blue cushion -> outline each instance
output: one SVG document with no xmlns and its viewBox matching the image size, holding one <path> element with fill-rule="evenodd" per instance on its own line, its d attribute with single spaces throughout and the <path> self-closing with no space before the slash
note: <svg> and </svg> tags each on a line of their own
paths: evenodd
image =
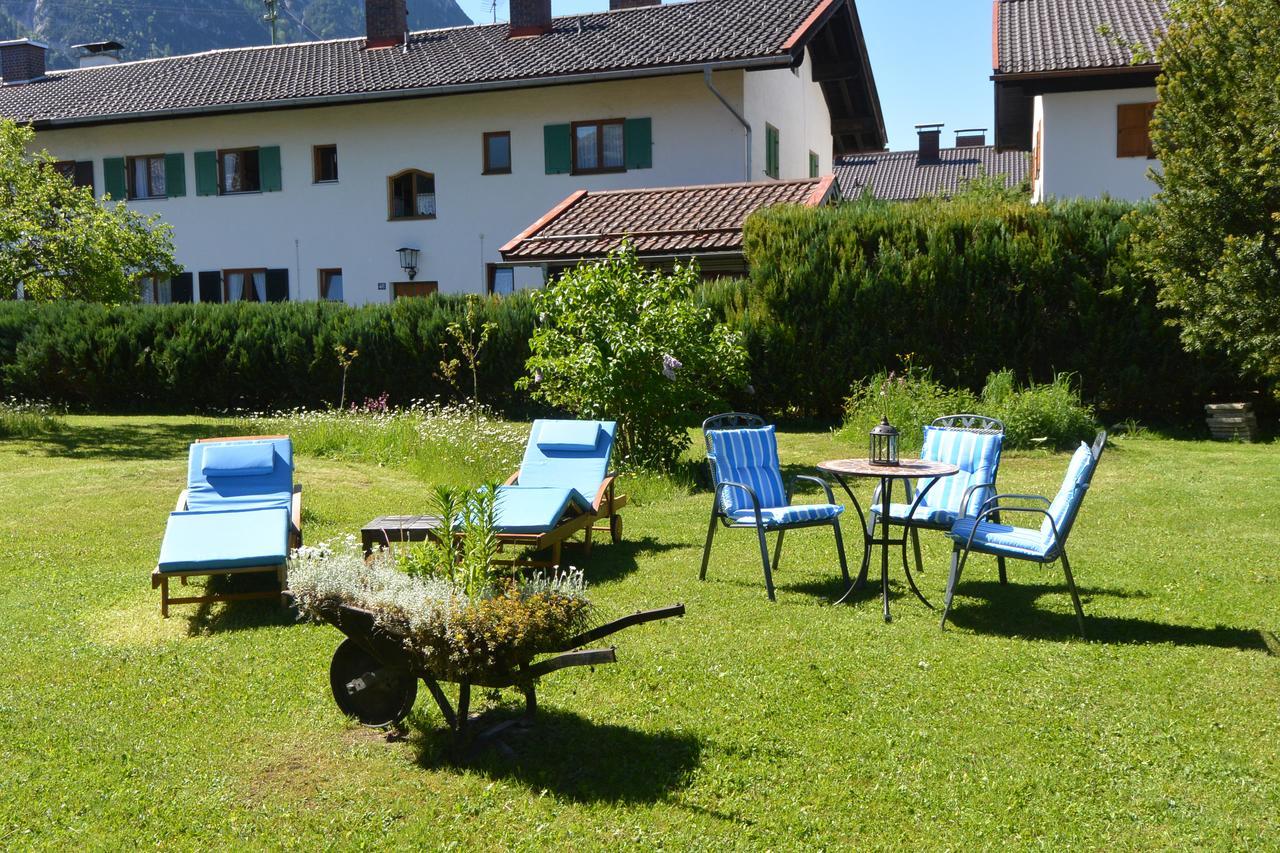
<svg viewBox="0 0 1280 853">
<path fill-rule="evenodd" d="M 519 486 L 549 487 L 575 490 L 590 501 L 594 500 L 609 471 L 610 460 L 616 433 L 616 421 L 560 421 L 539 419 L 534 421 L 518 477 Z M 551 434 L 553 445 L 561 442 L 554 436 L 565 425 L 573 425 L 585 432 L 595 431 L 596 441 L 588 450 L 573 450 L 555 449 L 542 443 L 544 434 Z"/>
<path fill-rule="evenodd" d="M 210 444 L 202 450 L 201 471 L 205 477 L 222 477 L 259 476 L 272 473 L 274 465 L 274 456 L 273 447 L 268 443 L 244 441 L 219 444 Z"/>
<path fill-rule="evenodd" d="M 706 431 L 717 484 L 729 482 L 744 484 L 754 491 L 762 509 L 786 507 L 787 503 L 786 494 L 781 477 L 774 426 L 770 425 L 762 428 Z M 728 487 L 720 492 L 721 508 L 731 519 L 736 511 L 753 510 L 754 506 L 749 495 L 741 488 Z"/>
<path fill-rule="evenodd" d="M 1044 537 L 1039 530 L 984 521 L 976 525 L 972 546 L 973 550 L 993 554 L 1036 559 L 1044 559 L 1049 556 L 1053 543 Z M 954 540 L 962 545 L 968 542 L 970 533 L 974 531 L 975 520 L 972 516 L 956 520 L 948 534 Z"/>
<path fill-rule="evenodd" d="M 976 515 L 984 502 L 995 494 L 991 488 L 977 489 L 971 494 L 967 508 L 959 505 L 968 487 L 996 481 L 1004 435 L 951 428 L 927 426 L 924 430 L 924 442 L 921 453 L 921 459 L 956 464 L 960 470 L 956 475 L 936 479 L 933 485 L 924 496 L 917 517 L 923 514 L 926 507 L 945 511 L 955 517 L 963 515 Z M 917 494 L 928 486 L 932 479 L 922 479 L 915 482 Z"/>
<path fill-rule="evenodd" d="M 190 447 L 187 488 L 187 509 L 193 511 L 214 511 L 238 509 L 290 508 L 292 500 L 293 474 L 292 446 L 290 438 L 193 443 Z M 272 466 L 270 472 L 254 475 L 205 474 L 205 456 L 212 454 L 215 459 L 222 452 L 218 448 L 233 448 L 238 449 L 248 447 L 268 448 L 272 454 Z"/>
<path fill-rule="evenodd" d="M 923 503 L 911 515 L 912 522 L 918 524 L 928 524 L 948 528 L 952 525 L 958 516 L 957 512 L 943 508 L 936 508 Z M 908 503 L 890 503 L 889 513 L 891 520 L 906 521 L 912 505 Z M 870 508 L 872 515 L 878 515 L 881 511 L 881 504 L 877 503 Z"/>
<path fill-rule="evenodd" d="M 1087 479 L 1093 460 L 1091 448 L 1083 441 L 1072 457 L 1062 484 L 1051 504 L 1048 511 L 1061 534 L 1067 531 L 1082 500 L 1087 487 L 1083 481 Z M 1051 539 L 1053 534 L 1053 526 L 1047 518 L 1041 524 L 1041 531 L 1046 539 Z"/>
<path fill-rule="evenodd" d="M 279 565 L 287 559 L 290 516 L 288 510 L 276 508 L 232 511 L 176 512 L 170 514 L 158 562 L 161 571 L 192 571 Z"/>
<path fill-rule="evenodd" d="M 574 508 L 581 512 L 589 512 L 593 509 L 590 502 L 573 488 L 518 486 L 499 486 L 495 515 L 495 526 L 500 533 L 545 533 L 555 528 L 570 508 Z"/>
<path fill-rule="evenodd" d="M 844 506 L 829 504 L 811 504 L 761 509 L 761 519 L 766 528 L 772 528 L 797 524 L 831 520 L 839 516 L 844 510 Z M 733 512 L 729 517 L 735 525 L 755 525 L 755 510 L 745 509 Z"/>
<path fill-rule="evenodd" d="M 544 450 L 585 452 L 594 450 L 600 434 L 600 424 L 596 421 L 580 421 L 560 420 L 545 422 L 538 434 L 536 441 L 538 447 Z"/>
</svg>

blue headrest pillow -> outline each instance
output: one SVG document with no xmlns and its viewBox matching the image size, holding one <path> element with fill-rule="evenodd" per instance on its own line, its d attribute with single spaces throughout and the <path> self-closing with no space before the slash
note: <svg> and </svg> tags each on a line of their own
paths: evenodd
<svg viewBox="0 0 1280 853">
<path fill-rule="evenodd" d="M 536 442 L 537 446 L 544 451 L 558 451 L 581 452 L 593 451 L 596 447 L 600 431 L 600 424 L 596 421 L 548 421 L 543 424 Z"/>
<path fill-rule="evenodd" d="M 223 444 L 208 444 L 203 448 L 201 472 L 206 477 L 242 477 L 267 475 L 272 473 L 274 465 L 274 446 L 268 442 L 235 442 Z"/>
</svg>

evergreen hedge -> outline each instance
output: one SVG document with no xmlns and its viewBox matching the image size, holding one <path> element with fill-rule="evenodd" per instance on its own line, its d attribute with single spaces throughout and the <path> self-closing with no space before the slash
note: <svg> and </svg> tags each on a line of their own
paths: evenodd
<svg viewBox="0 0 1280 853">
<path fill-rule="evenodd" d="M 1155 287 L 1136 265 L 1131 235 L 1137 210 L 1130 204 L 1107 200 L 1081 200 L 1035 205 L 1009 198 L 963 197 L 891 204 L 865 199 L 822 208 L 780 207 L 754 214 L 746 223 L 745 244 L 751 278 L 710 284 L 704 297 L 746 336 L 755 395 L 738 404 L 773 414 L 834 419 L 855 380 L 900 366 L 907 353 L 945 385 L 978 391 L 990 372 L 1010 367 L 1021 381 L 1048 382 L 1063 371 L 1076 374 L 1084 398 L 1107 417 L 1186 418 L 1215 391 L 1240 392 L 1236 378 L 1210 357 L 1187 355 L 1157 304 Z"/>
<path fill-rule="evenodd" d="M 448 399 L 460 396 L 438 373 L 445 346 L 451 358 L 458 353 L 446 326 L 463 318 L 465 301 L 462 297 L 446 296 L 356 308 L 332 303 L 141 305 L 108 306 L 76 302 L 52 303 L 0 302 L 0 396 L 48 400 L 98 411 L 202 411 L 236 409 L 267 410 L 338 403 L 343 375 L 333 349 L 340 343 L 359 352 L 347 379 L 347 401 L 358 401 L 387 392 L 392 403 L 439 396 Z M 480 401 L 511 413 L 521 413 L 527 405 L 513 385 L 523 372 L 535 319 L 529 300 L 521 295 L 484 303 L 480 320 L 498 323 L 480 358 Z"/>
</svg>

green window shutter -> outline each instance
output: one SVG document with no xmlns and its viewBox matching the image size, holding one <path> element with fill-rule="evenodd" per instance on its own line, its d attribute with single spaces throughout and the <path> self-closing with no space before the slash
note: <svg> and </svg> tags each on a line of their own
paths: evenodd
<svg viewBox="0 0 1280 853">
<path fill-rule="evenodd" d="M 219 303 L 223 302 L 222 283 L 222 274 L 218 271 L 199 271 L 198 276 L 198 287 L 199 301 L 203 303 Z"/>
<path fill-rule="evenodd" d="M 284 302 L 289 300 L 289 269 L 267 269 L 265 275 L 265 299 L 269 302 Z"/>
<path fill-rule="evenodd" d="M 196 193 L 200 196 L 207 196 L 218 195 L 218 179 L 217 156 L 216 151 L 197 151 L 194 155 L 196 178 Z"/>
<path fill-rule="evenodd" d="M 571 126 L 568 124 L 544 125 L 544 144 L 545 170 L 546 174 L 566 174 L 572 171 L 571 135 Z"/>
<path fill-rule="evenodd" d="M 189 272 L 184 272 L 171 279 L 171 297 L 173 303 L 191 303 L 193 300 L 193 275 Z"/>
<path fill-rule="evenodd" d="M 104 180 L 104 192 L 115 200 L 127 199 L 126 167 L 124 158 L 107 158 L 103 160 Z"/>
<path fill-rule="evenodd" d="M 281 154 L 279 146 L 260 147 L 259 156 L 260 187 L 263 192 L 276 192 L 282 190 Z"/>
<path fill-rule="evenodd" d="M 779 150 L 779 131 L 770 125 L 766 125 L 766 162 L 765 171 L 768 176 L 776 179 L 780 177 Z"/>
<path fill-rule="evenodd" d="M 652 122 L 650 118 L 625 119 L 624 130 L 625 163 L 626 169 L 647 169 L 652 168 Z"/>
<path fill-rule="evenodd" d="M 165 184 L 167 197 L 171 198 L 182 197 L 186 195 L 185 159 L 182 153 L 165 154 Z"/>
<path fill-rule="evenodd" d="M 809 152 L 809 178 L 815 178 L 819 177 L 820 167 L 819 155 L 814 152 Z"/>
</svg>

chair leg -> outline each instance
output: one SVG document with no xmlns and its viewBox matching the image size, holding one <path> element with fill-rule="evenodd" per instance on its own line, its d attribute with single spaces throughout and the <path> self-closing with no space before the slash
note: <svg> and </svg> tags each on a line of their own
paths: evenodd
<svg viewBox="0 0 1280 853">
<path fill-rule="evenodd" d="M 772 577 L 766 536 L 764 527 L 761 525 L 757 525 L 757 531 L 765 581 L 768 597 L 770 601 L 776 601 L 775 590 Z"/>
<path fill-rule="evenodd" d="M 591 525 L 588 525 L 585 530 L 584 541 L 584 557 L 589 557 L 592 549 L 593 529 Z"/>
<path fill-rule="evenodd" d="M 699 577 L 700 580 L 705 580 L 707 571 L 712 544 L 717 524 L 717 516 L 714 505 L 713 506 L 703 556 Z"/>
<path fill-rule="evenodd" d="M 1008 581 L 1005 558 L 1000 555 L 997 559 L 999 582 L 1003 585 L 1007 585 Z"/>
<path fill-rule="evenodd" d="M 921 554 L 921 548 L 917 528 L 911 526 L 910 530 L 914 553 L 915 561 L 918 573 L 923 574 L 924 571 Z"/>
<path fill-rule="evenodd" d="M 1061 560 L 1067 582 L 1068 587 L 1072 600 L 1080 632 L 1082 637 L 1086 636 L 1083 610 L 1081 604 L 1070 567 L 1069 561 L 1064 547 L 1061 556 Z"/>
<path fill-rule="evenodd" d="M 775 571 L 779 568 L 780 559 L 785 531 L 785 529 L 779 529 L 773 559 L 773 571 Z"/>
<path fill-rule="evenodd" d="M 957 542 L 953 547 L 949 577 L 940 627 L 944 629 L 952 604 L 955 591 L 966 559 L 968 555 L 967 550 L 962 556 L 960 546 Z"/>
<path fill-rule="evenodd" d="M 161 606 L 162 618 L 168 618 L 169 614 L 169 593 L 168 578 L 164 577 L 161 581 L 161 597 L 162 595 Z"/>
<path fill-rule="evenodd" d="M 839 563 L 844 583 L 847 588 L 850 584 L 850 579 L 839 519 L 837 517 L 833 522 L 833 527 Z"/>
</svg>

